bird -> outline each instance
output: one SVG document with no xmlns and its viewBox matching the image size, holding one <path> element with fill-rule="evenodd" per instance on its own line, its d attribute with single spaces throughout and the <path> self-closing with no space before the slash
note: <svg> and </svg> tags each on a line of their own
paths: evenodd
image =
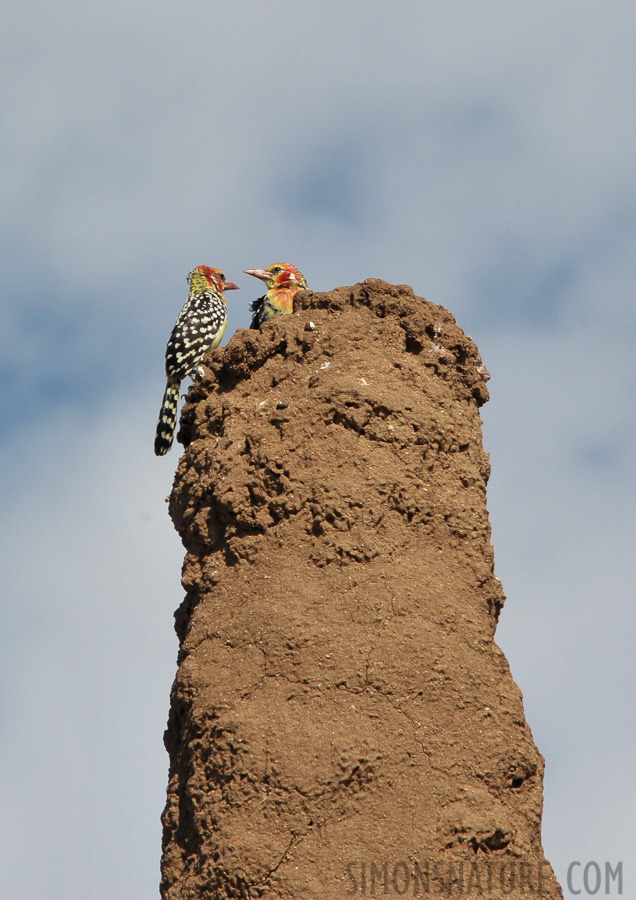
<svg viewBox="0 0 636 900">
<path fill-rule="evenodd" d="M 227 325 L 227 307 L 223 291 L 238 289 L 238 285 L 227 281 L 222 271 L 216 268 L 202 265 L 191 271 L 187 277 L 189 284 L 188 297 L 176 321 L 167 345 L 165 357 L 166 385 L 156 430 L 154 451 L 157 456 L 165 455 L 172 446 L 177 419 L 180 385 L 183 379 L 197 369 L 208 350 L 216 349 L 220 344 Z"/>
<path fill-rule="evenodd" d="M 285 315 L 293 313 L 293 303 L 294 295 L 300 290 L 308 289 L 307 281 L 300 271 L 288 263 L 276 263 L 264 269 L 245 269 L 245 273 L 260 279 L 265 282 L 268 288 L 267 294 L 252 301 L 249 308 L 252 313 L 250 328 L 257 329 L 265 322 L 277 315 Z"/>
</svg>

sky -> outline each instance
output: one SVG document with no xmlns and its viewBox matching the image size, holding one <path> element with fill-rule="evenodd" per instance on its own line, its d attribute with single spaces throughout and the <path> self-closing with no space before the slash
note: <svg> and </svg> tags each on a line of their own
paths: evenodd
<svg viewBox="0 0 636 900">
<path fill-rule="evenodd" d="M 623 863 L 623 892 L 633 896 L 634 752 L 636 421 L 636 8 L 622 2 L 469 2 L 236 0 L 24 2 L 6 7 L 0 20 L 0 285 L 0 403 L 1 602 L 0 665 L 0 894 L 15 900 L 149 900 L 157 897 L 167 758 L 162 742 L 178 648 L 171 615 L 181 601 L 180 570 L 183 551 L 165 506 L 180 448 L 157 460 L 151 446 L 162 393 L 165 343 L 187 293 L 186 274 L 198 264 L 218 266 L 243 289 L 229 294 L 229 336 L 249 321 L 247 307 L 259 285 L 241 270 L 290 260 L 319 291 L 373 277 L 412 285 L 417 294 L 447 307 L 476 342 L 490 374 L 491 401 L 482 409 L 485 445 L 493 465 L 488 497 L 497 572 L 508 598 L 496 635 L 524 696 L 526 715 L 546 764 L 543 843 L 568 898 L 567 872 L 571 862 Z M 580 868 L 570 886 L 583 889 Z"/>
</svg>

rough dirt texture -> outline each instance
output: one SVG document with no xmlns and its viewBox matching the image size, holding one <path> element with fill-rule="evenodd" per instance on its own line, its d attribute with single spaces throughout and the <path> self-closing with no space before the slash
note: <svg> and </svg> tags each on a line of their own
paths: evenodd
<svg viewBox="0 0 636 900">
<path fill-rule="evenodd" d="M 163 898 L 343 898 L 353 896 L 562 897 L 540 843 L 543 762 L 525 721 L 521 696 L 493 636 L 504 596 L 495 575 L 485 497 L 489 466 L 482 444 L 478 407 L 488 399 L 484 369 L 475 346 L 447 311 L 414 295 L 411 287 L 370 279 L 352 288 L 297 295 L 294 315 L 268 322 L 261 331 L 238 331 L 227 346 L 207 359 L 204 376 L 189 391 L 179 438 L 187 447 L 177 472 L 169 509 L 187 550 L 182 581 L 188 594 L 175 617 L 181 649 L 166 738 L 171 764 L 164 825 Z"/>
</svg>

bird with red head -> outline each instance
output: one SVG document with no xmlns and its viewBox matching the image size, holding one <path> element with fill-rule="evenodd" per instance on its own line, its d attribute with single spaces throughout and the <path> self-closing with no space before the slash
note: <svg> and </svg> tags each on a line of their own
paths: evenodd
<svg viewBox="0 0 636 900">
<path fill-rule="evenodd" d="M 156 455 L 165 455 L 172 446 L 177 419 L 177 411 L 181 381 L 198 367 L 207 352 L 218 347 L 223 337 L 227 324 L 227 307 L 223 291 L 238 289 L 238 285 L 227 281 L 221 270 L 207 266 L 200 266 L 188 273 L 189 295 L 177 319 L 166 348 L 166 386 L 156 431 L 154 448 Z"/>
<path fill-rule="evenodd" d="M 269 266 L 265 269 L 255 269 L 243 270 L 247 273 L 265 282 L 268 289 L 267 293 L 251 302 L 250 309 L 252 313 L 251 328 L 258 329 L 265 322 L 275 316 L 291 314 L 293 310 L 293 302 L 295 294 L 299 291 L 308 289 L 307 281 L 300 271 L 288 263 L 277 263 Z"/>
</svg>

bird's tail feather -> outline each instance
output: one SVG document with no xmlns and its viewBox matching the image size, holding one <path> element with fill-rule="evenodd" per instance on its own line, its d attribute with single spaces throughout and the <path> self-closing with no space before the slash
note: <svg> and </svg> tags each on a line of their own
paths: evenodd
<svg viewBox="0 0 636 900">
<path fill-rule="evenodd" d="M 168 378 L 157 425 L 154 447 L 154 451 L 157 456 L 165 455 L 170 449 L 172 445 L 177 421 L 177 413 L 179 397 L 180 381 Z"/>
</svg>

